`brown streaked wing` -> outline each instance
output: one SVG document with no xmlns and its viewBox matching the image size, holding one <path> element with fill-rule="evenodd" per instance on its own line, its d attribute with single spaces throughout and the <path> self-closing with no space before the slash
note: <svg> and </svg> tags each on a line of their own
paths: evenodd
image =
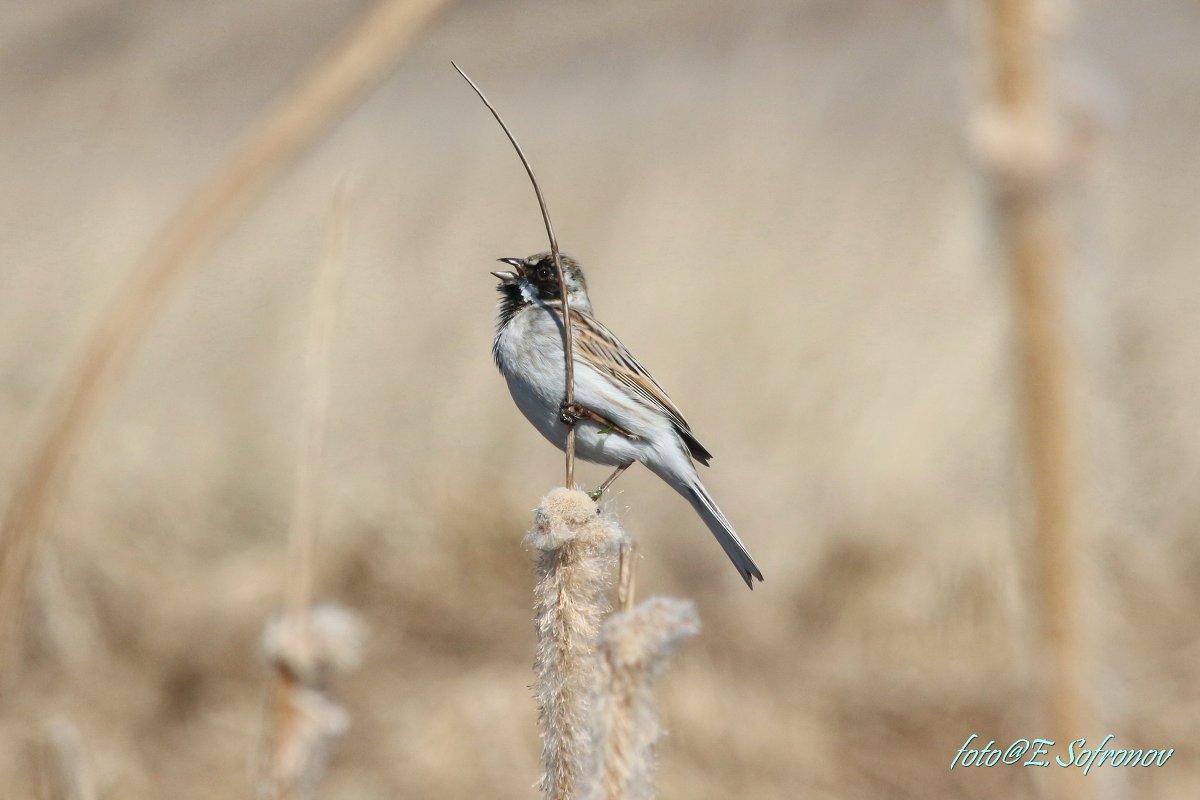
<svg viewBox="0 0 1200 800">
<path fill-rule="evenodd" d="M 619 338 L 591 315 L 572 309 L 572 327 L 575 333 L 576 355 L 597 370 L 614 378 L 671 419 L 693 457 L 707 466 L 712 456 L 695 437 L 682 413 L 662 388 L 632 354 Z"/>
</svg>

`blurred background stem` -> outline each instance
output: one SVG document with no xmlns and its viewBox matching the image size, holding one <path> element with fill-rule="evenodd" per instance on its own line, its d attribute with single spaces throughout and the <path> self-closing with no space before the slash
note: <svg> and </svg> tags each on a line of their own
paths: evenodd
<svg viewBox="0 0 1200 800">
<path fill-rule="evenodd" d="M 1058 5 L 1039 0 L 987 0 L 982 4 L 989 89 L 980 118 L 984 158 L 990 167 L 998 237 L 1010 274 L 1020 370 L 1027 465 L 1033 500 L 1033 534 L 1028 557 L 1030 585 L 1036 588 L 1030 616 L 1037 619 L 1041 713 L 1050 737 L 1062 742 L 1097 734 L 1087 726 L 1091 718 L 1085 693 L 1087 666 L 1085 624 L 1081 608 L 1081 577 L 1084 537 L 1080 517 L 1076 459 L 1077 449 L 1074 372 L 1064 295 L 1071 254 L 1061 214 L 1062 182 L 1071 159 L 1051 77 L 1052 43 Z M 1055 796 L 1074 799 L 1086 797 L 1079 770 L 1055 770 Z"/>
<path fill-rule="evenodd" d="M 177 214 L 168 222 L 91 333 L 80 358 L 53 398 L 45 435 L 29 461 L 0 528 L 0 678 L 19 663 L 20 624 L 39 539 L 48 525 L 48 515 L 61 491 L 64 477 L 111 387 L 169 293 L 201 250 L 242 210 L 324 133 L 347 109 L 392 68 L 402 50 L 442 4 L 444 0 L 389 0 L 379 3 L 337 41 L 309 73 L 264 114 L 236 150 L 183 204 Z"/>
</svg>

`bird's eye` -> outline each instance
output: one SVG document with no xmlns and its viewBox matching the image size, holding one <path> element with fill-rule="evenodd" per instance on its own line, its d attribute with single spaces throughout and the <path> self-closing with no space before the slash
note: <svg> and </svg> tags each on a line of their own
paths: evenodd
<svg viewBox="0 0 1200 800">
<path fill-rule="evenodd" d="M 553 270 L 548 266 L 542 266 L 538 271 L 538 278 L 543 281 L 549 281 L 553 276 Z"/>
</svg>

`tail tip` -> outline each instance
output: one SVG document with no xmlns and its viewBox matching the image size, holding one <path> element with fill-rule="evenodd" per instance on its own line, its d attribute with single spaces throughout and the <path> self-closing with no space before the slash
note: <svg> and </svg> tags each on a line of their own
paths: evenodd
<svg viewBox="0 0 1200 800">
<path fill-rule="evenodd" d="M 762 584 L 765 580 L 760 570 L 754 565 L 750 566 L 744 567 L 740 570 L 743 579 L 752 592 L 754 588 L 754 580 L 756 579 Z"/>
</svg>

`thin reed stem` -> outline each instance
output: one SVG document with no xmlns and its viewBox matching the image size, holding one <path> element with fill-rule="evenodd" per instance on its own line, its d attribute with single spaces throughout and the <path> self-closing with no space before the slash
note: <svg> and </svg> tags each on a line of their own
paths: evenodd
<svg viewBox="0 0 1200 800">
<path fill-rule="evenodd" d="M 619 553 L 617 598 L 619 611 L 628 612 L 634 607 L 636 587 L 636 542 L 629 536 L 622 544 Z"/>
<path fill-rule="evenodd" d="M 313 282 L 306 360 L 303 423 L 286 560 L 284 615 L 265 636 L 265 648 L 272 671 L 271 710 L 268 719 L 269 741 L 263 760 L 259 789 L 262 800 L 298 800 L 309 795 L 321 772 L 323 754 L 348 724 L 348 716 L 328 695 L 328 674 L 343 657 L 337 650 L 358 647 L 343 640 L 360 638 L 353 615 L 339 610 L 312 610 L 313 558 L 319 522 L 320 475 L 323 459 L 331 380 L 331 356 L 343 277 L 346 207 L 344 183 L 335 195 L 327 223 L 322 254 Z"/>
<path fill-rule="evenodd" d="M 451 65 L 465 79 L 492 114 L 516 151 L 533 186 L 543 219 L 558 278 L 563 309 L 563 327 L 562 334 L 564 350 L 565 401 L 568 406 L 574 406 L 573 332 L 571 321 L 571 313 L 563 268 L 557 242 L 546 203 L 542 191 L 529 162 L 519 144 L 499 113 L 477 85 L 453 60 Z M 565 452 L 565 487 L 574 488 L 575 429 L 573 424 L 569 424 Z"/>
<path fill-rule="evenodd" d="M 320 519 L 320 475 L 324 454 L 331 380 L 331 353 L 340 305 L 340 296 L 344 275 L 344 258 L 346 219 L 346 197 L 344 183 L 336 193 L 327 222 L 322 255 L 313 284 L 306 363 L 306 384 L 301 453 L 298 462 L 291 526 L 289 530 L 285 596 L 288 616 L 299 626 L 311 602 L 314 546 Z"/>
</svg>

